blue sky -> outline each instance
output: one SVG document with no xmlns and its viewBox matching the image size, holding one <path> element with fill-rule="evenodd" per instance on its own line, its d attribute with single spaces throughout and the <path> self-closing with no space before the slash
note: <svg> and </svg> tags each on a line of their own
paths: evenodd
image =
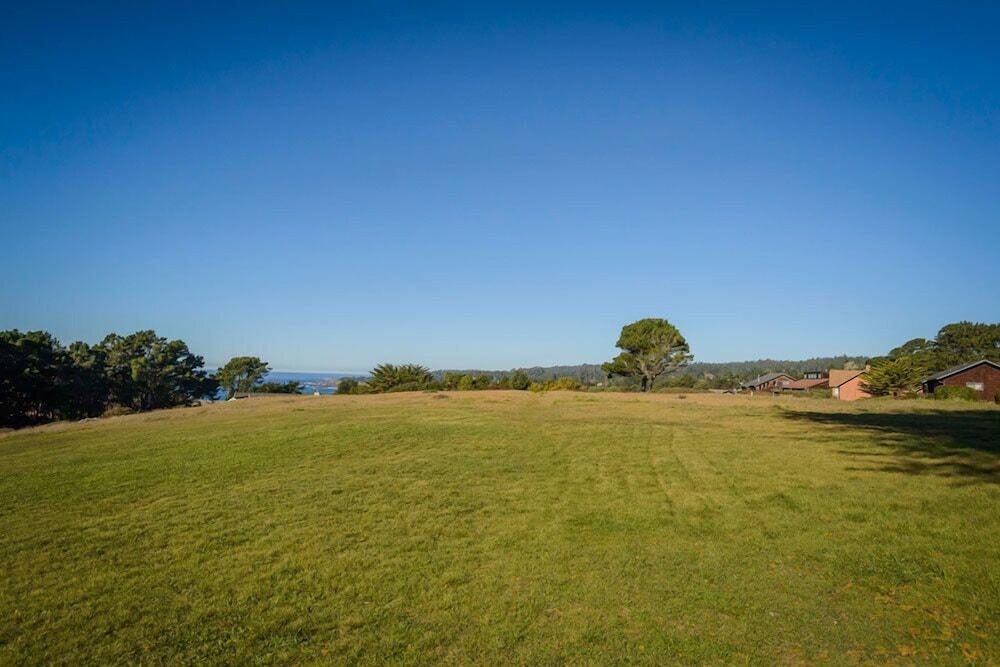
<svg viewBox="0 0 1000 667">
<path fill-rule="evenodd" d="M 504 368 L 606 360 L 622 324 L 646 316 L 668 317 L 688 337 L 697 360 L 711 361 L 877 353 L 955 320 L 998 321 L 1000 306 L 1000 4 L 796 4 L 762 11 L 732 3 L 698 11 L 665 5 L 349 3 L 205 9 L 194 3 L 22 4 L 0 12 L 0 328 L 49 329 L 65 342 L 146 328 L 185 340 L 212 365 L 238 354 L 258 354 L 280 369 L 360 371 L 382 361 L 419 362 L 432 367 Z"/>
</svg>

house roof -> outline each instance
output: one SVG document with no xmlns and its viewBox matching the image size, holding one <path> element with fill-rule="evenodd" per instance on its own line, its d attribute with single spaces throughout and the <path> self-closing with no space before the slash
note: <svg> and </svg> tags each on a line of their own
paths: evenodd
<svg viewBox="0 0 1000 667">
<path fill-rule="evenodd" d="M 781 377 L 790 377 L 787 373 L 779 372 L 775 373 L 771 373 L 759 376 L 753 380 L 747 382 L 742 386 L 748 387 L 757 386 L 771 381 Z"/>
<path fill-rule="evenodd" d="M 935 380 L 941 380 L 951 376 L 965 371 L 982 364 L 987 364 L 995 368 L 1000 369 L 1000 364 L 991 360 L 985 359 L 976 361 L 953 367 L 933 374 L 924 380 L 924 382 Z"/>
<path fill-rule="evenodd" d="M 863 370 L 843 370 L 831 369 L 829 372 L 829 384 L 831 388 L 838 387 L 866 372 Z"/>
<path fill-rule="evenodd" d="M 797 380 L 785 386 L 786 389 L 795 390 L 806 390 L 828 385 L 828 378 L 819 378 L 817 379 L 803 379 Z"/>
</svg>

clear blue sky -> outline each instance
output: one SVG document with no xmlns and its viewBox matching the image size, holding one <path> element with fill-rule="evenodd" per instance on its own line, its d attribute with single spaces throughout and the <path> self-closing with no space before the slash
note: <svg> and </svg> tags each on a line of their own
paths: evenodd
<svg viewBox="0 0 1000 667">
<path fill-rule="evenodd" d="M 546 5 L 336 3 L 205 10 L 196 3 L 5 3 L 0 27 L 0 328 L 49 329 L 65 342 L 146 328 L 183 339 L 212 365 L 237 354 L 259 354 L 278 369 L 359 371 L 382 361 L 414 361 L 433 367 L 503 368 L 606 360 L 622 324 L 646 316 L 666 317 L 680 327 L 701 361 L 880 352 L 955 320 L 1000 320 L 1000 3 L 793 5 L 764 12 L 730 3 L 714 11 L 619 3 Z"/>
</svg>

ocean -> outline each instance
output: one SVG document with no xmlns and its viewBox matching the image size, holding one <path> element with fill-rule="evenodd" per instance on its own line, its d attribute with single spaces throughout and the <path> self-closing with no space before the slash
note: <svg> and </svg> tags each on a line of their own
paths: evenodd
<svg viewBox="0 0 1000 667">
<path fill-rule="evenodd" d="M 281 383 L 296 381 L 302 385 L 301 393 L 311 395 L 317 392 L 323 395 L 334 394 L 336 381 L 341 378 L 348 377 L 361 377 L 363 374 L 355 374 L 332 372 L 304 372 L 272 371 L 265 376 L 263 381 Z M 224 392 L 220 391 L 214 400 L 220 400 L 224 398 Z M 208 368 L 209 372 L 214 372 L 215 368 Z"/>
<path fill-rule="evenodd" d="M 265 375 L 264 382 L 281 382 L 298 381 L 303 387 L 302 394 L 313 394 L 317 391 L 321 394 L 333 394 L 336 380 L 345 377 L 353 377 L 349 373 L 319 373 L 273 371 Z"/>
</svg>

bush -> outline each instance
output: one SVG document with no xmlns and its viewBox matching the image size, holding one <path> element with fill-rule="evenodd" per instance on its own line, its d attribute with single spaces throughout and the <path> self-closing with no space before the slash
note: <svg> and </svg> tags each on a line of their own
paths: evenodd
<svg viewBox="0 0 1000 667">
<path fill-rule="evenodd" d="M 548 382 L 546 384 L 548 390 L 559 391 L 574 391 L 579 389 L 580 385 L 578 381 L 571 377 L 563 377 L 556 380 Z"/>
<path fill-rule="evenodd" d="M 515 390 L 527 390 L 530 386 L 531 382 L 526 372 L 521 369 L 516 369 L 509 377 L 509 388 Z"/>
<path fill-rule="evenodd" d="M 358 381 L 353 378 L 343 378 L 336 384 L 336 394 L 348 394 L 357 393 L 357 389 L 359 385 Z"/>
<path fill-rule="evenodd" d="M 938 400 L 952 400 L 975 401 L 978 397 L 976 391 L 969 387 L 963 386 L 938 386 L 933 393 L 933 397 Z"/>
<path fill-rule="evenodd" d="M 533 392 L 552 391 L 576 391 L 583 388 L 576 379 L 571 377 L 563 377 L 557 379 L 549 380 L 542 383 L 534 382 L 529 386 L 529 390 Z"/>
<path fill-rule="evenodd" d="M 418 390 L 427 387 L 432 380 L 432 376 L 427 368 L 418 364 L 409 364 L 397 365 L 386 363 L 377 366 L 373 369 L 367 382 L 368 385 L 373 392 L 402 391 Z M 410 387 L 409 389 L 397 389 L 403 386 Z M 418 385 L 414 390 L 414 385 Z"/>
<path fill-rule="evenodd" d="M 472 378 L 472 389 L 477 390 L 483 390 L 491 388 L 493 381 L 492 377 L 488 375 L 479 375 Z"/>
</svg>

